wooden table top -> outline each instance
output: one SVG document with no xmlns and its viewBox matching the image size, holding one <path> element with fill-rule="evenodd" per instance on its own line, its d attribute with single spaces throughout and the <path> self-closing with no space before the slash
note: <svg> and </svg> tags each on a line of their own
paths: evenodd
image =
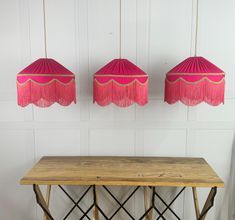
<svg viewBox="0 0 235 220">
<path fill-rule="evenodd" d="M 21 179 L 20 183 L 23 185 L 30 185 L 34 184 L 43 185 L 110 185 L 141 186 L 164 186 L 181 187 L 185 186 L 190 187 L 225 187 L 223 182 L 203 158 L 186 158 L 164 157 L 83 157 L 60 157 L 56 156 L 54 157 L 44 157 Z"/>
</svg>

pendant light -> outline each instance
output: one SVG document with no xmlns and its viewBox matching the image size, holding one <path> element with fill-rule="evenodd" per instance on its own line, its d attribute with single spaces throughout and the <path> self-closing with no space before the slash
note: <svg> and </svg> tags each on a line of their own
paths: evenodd
<svg viewBox="0 0 235 220">
<path fill-rule="evenodd" d="M 69 106 L 72 102 L 76 103 L 76 94 L 75 75 L 59 63 L 53 59 L 47 57 L 47 43 L 46 20 L 46 9 L 45 0 L 43 0 L 44 41 L 45 58 L 41 58 L 35 61 L 17 74 L 17 90 L 18 106 L 24 107 L 30 104 L 33 104 L 39 107 L 50 107 L 53 103 L 57 103 L 63 106 Z"/>
<path fill-rule="evenodd" d="M 224 102 L 225 78 L 224 70 L 223 71 L 215 65 L 203 57 L 197 55 L 198 28 L 199 6 L 199 0 L 197 0 L 196 11 L 196 21 L 195 44 L 195 56 L 186 59 L 168 72 L 166 75 L 165 84 L 165 101 L 169 104 L 173 104 L 179 101 L 188 106 L 193 106 L 205 101 L 208 105 L 216 106 Z"/>
<path fill-rule="evenodd" d="M 111 61 L 99 70 L 94 74 L 93 85 L 93 102 L 101 106 L 105 106 L 113 103 L 120 107 L 127 107 L 135 103 L 136 103 L 142 106 L 148 103 L 148 75 L 142 70 L 134 64 L 128 60 L 122 58 L 121 49 L 122 44 L 121 40 L 122 40 L 121 34 L 122 30 L 121 23 L 122 25 L 122 0 L 119 0 L 120 4 L 120 27 L 119 34 L 120 32 L 119 53 L 119 59 L 115 59 Z"/>
</svg>

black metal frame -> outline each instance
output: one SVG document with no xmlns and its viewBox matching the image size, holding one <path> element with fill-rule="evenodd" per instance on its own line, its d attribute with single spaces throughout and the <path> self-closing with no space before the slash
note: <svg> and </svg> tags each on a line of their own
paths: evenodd
<svg viewBox="0 0 235 220">
<path fill-rule="evenodd" d="M 185 187 L 182 188 L 168 205 L 156 191 L 155 187 L 149 187 L 152 188 L 152 203 L 148 210 L 141 216 L 139 220 L 141 220 L 145 218 L 148 214 L 150 211 L 154 209 L 158 214 L 157 220 L 161 219 L 165 220 L 165 219 L 164 215 L 167 210 L 171 211 L 172 214 L 179 220 L 181 219 L 179 217 L 170 207 L 176 200 L 185 189 Z M 156 207 L 155 202 L 155 197 L 157 197 L 166 207 L 162 212 Z"/>
<path fill-rule="evenodd" d="M 92 185 L 88 187 L 77 201 L 74 200 L 64 188 L 60 185 L 58 185 L 59 187 L 72 202 L 74 204 L 73 206 L 65 216 L 62 220 L 66 220 L 76 207 L 81 211 L 82 215 L 79 220 L 81 220 L 85 218 L 89 220 L 91 220 L 91 219 L 88 215 L 88 214 L 92 209 L 93 208 L 97 209 L 98 213 L 101 213 L 103 217 L 107 220 L 112 220 L 121 209 L 125 211 L 125 213 L 131 218 L 129 219 L 135 220 L 135 219 L 131 213 L 126 209 L 124 205 L 133 197 L 135 193 L 139 190 L 140 186 L 135 187 L 135 188 L 122 203 L 118 200 L 115 196 L 106 186 L 102 186 L 105 191 L 116 201 L 119 206 L 110 217 L 107 216 L 97 203 L 96 186 Z M 166 203 L 163 199 L 156 191 L 156 187 L 149 187 L 152 191 L 151 205 L 140 218 L 137 219 L 142 220 L 150 213 L 150 211 L 154 210 L 156 211 L 158 215 L 156 219 L 157 220 L 161 219 L 165 220 L 167 219 L 163 216 L 168 210 L 175 216 L 177 220 L 181 220 L 179 216 L 172 210 L 171 206 L 183 192 L 184 191 L 186 187 L 184 187 L 180 190 L 169 204 Z M 79 204 L 84 197 L 88 194 L 91 189 L 92 189 L 93 195 L 93 202 L 88 208 L 85 212 Z M 33 188 L 36 195 L 37 203 L 40 205 L 44 212 L 47 216 L 49 220 L 54 220 L 54 219 L 41 202 L 35 189 L 35 185 L 34 184 Z M 156 198 L 160 200 L 165 206 L 165 208 L 162 212 L 157 208 L 156 203 Z M 210 202 L 211 202 L 210 206 L 202 214 L 199 219 L 200 220 L 209 210 L 213 205 L 214 203 L 215 193 L 212 198 Z"/>
<path fill-rule="evenodd" d="M 89 186 L 86 190 L 78 200 L 76 203 L 75 201 L 61 185 L 59 185 L 59 187 L 67 196 L 74 204 L 74 205 L 66 215 L 63 219 L 64 220 L 66 220 L 72 212 L 76 207 L 81 211 L 83 215 L 82 216 L 80 219 L 81 220 L 85 218 L 85 216 L 88 220 L 92 220 L 91 219 L 88 215 L 89 211 L 93 208 L 97 208 L 99 212 L 103 215 L 105 219 L 109 219 L 108 218 L 102 210 L 98 205 L 97 203 L 96 188 L 93 184 L 93 186 Z M 91 206 L 85 211 L 78 205 L 81 200 L 88 194 L 91 188 L 93 189 L 93 202 Z"/>
<path fill-rule="evenodd" d="M 59 187 L 67 196 L 74 204 L 74 205 L 66 215 L 63 219 L 64 220 L 66 220 L 68 217 L 76 207 L 83 213 L 84 216 L 85 214 L 85 218 L 86 216 L 88 220 L 92 220 L 91 219 L 79 205 L 78 205 L 79 203 L 85 196 L 90 190 L 92 186 L 89 186 L 79 199 L 78 199 L 76 203 L 75 201 L 68 193 L 61 185 L 58 185 Z"/>
<path fill-rule="evenodd" d="M 141 186 L 137 186 L 132 192 L 125 200 L 123 203 L 120 203 L 118 200 L 109 189 L 105 186 L 103 186 L 103 187 L 113 199 L 117 202 L 119 206 L 116 210 L 111 216 L 111 217 L 107 219 L 111 220 L 122 208 L 125 211 L 132 220 L 136 220 L 135 219 L 130 213 L 124 206 L 128 201 L 137 191 L 140 187 Z"/>
</svg>

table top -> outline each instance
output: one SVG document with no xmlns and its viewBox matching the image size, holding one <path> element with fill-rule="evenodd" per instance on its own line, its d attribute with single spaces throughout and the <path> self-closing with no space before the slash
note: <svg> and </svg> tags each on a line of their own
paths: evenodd
<svg viewBox="0 0 235 220">
<path fill-rule="evenodd" d="M 185 186 L 190 187 L 225 187 L 223 182 L 203 158 L 159 157 L 108 157 L 76 156 L 72 157 L 68 156 L 54 156 L 52 157 L 42 157 L 40 161 L 21 179 L 20 183 L 23 185 L 31 185 L 35 184 L 42 185 L 114 185 L 118 186 L 122 185 L 129 186 L 164 186 L 181 187 Z"/>
</svg>

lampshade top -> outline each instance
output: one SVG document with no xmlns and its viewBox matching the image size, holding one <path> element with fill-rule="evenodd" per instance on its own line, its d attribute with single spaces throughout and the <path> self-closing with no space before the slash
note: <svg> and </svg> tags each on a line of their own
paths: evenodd
<svg viewBox="0 0 235 220">
<path fill-rule="evenodd" d="M 212 63 L 203 57 L 189 57 L 180 63 L 168 72 L 169 73 L 223 73 L 223 70 L 222 70 Z"/>
<path fill-rule="evenodd" d="M 22 84 L 23 83 L 27 82 L 29 80 L 39 83 L 47 83 L 53 80 L 55 80 L 59 81 L 63 83 L 69 83 L 70 81 L 75 79 L 75 75 L 70 71 L 62 65 L 53 59 L 45 58 L 40 58 L 22 70 L 17 76 L 17 81 Z"/>
<path fill-rule="evenodd" d="M 62 65 L 53 59 L 49 58 L 40 58 L 22 70 L 19 74 L 42 74 L 46 75 L 51 74 L 59 74 L 68 75 L 72 75 L 74 74 Z"/>
<path fill-rule="evenodd" d="M 95 75 L 116 75 L 147 75 L 146 73 L 134 64 L 128 60 L 126 59 L 114 59 L 107 64 L 95 73 Z"/>
</svg>

